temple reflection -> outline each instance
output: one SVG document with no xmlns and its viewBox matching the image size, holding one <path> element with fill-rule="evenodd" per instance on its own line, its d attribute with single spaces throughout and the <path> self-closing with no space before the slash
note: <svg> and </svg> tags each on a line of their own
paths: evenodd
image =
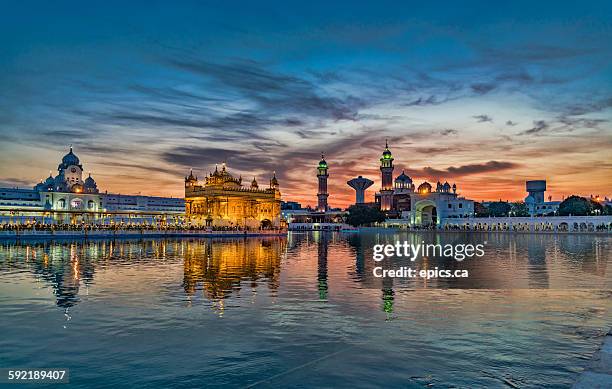
<svg viewBox="0 0 612 389">
<path fill-rule="evenodd" d="M 262 289 L 272 296 L 277 296 L 283 279 L 304 280 L 308 287 L 290 291 L 308 299 L 315 292 L 319 300 L 326 301 L 332 297 L 345 295 L 347 291 L 368 289 L 375 291 L 380 309 L 390 317 L 395 311 L 396 293 L 402 289 L 432 288 L 495 289 L 528 288 L 532 289 L 581 287 L 596 288 L 609 285 L 611 275 L 605 271 L 610 257 L 610 241 L 585 235 L 565 235 L 561 236 L 518 234 L 420 234 L 388 233 L 348 234 L 316 232 L 293 234 L 283 237 L 210 239 L 51 241 L 21 243 L 6 241 L 0 243 L 0 274 L 14 272 L 29 274 L 51 287 L 57 307 L 68 309 L 82 302 L 87 291 L 91 291 L 98 276 L 121 286 L 125 293 L 138 293 L 143 288 L 155 288 L 155 292 L 187 297 L 191 304 L 199 295 L 221 310 L 230 305 L 223 300 L 234 297 L 255 297 Z M 459 243 L 488 241 L 485 258 L 460 262 L 436 257 L 422 258 L 415 262 L 392 258 L 377 264 L 372 260 L 372 247 L 377 244 L 404 240 L 416 245 L 424 240 L 439 243 Z M 469 269 L 470 279 L 434 279 L 376 278 L 371 274 L 375 265 L 389 269 L 401 266 L 413 266 L 425 269 Z M 177 271 L 165 274 L 169 268 Z"/>
<path fill-rule="evenodd" d="M 79 295 L 79 291 L 82 286 L 86 287 L 92 283 L 94 278 L 95 268 L 92 262 L 84 259 L 83 252 L 79 246 L 74 244 L 55 246 L 44 246 L 40 249 L 34 248 L 30 246 L 26 246 L 26 260 L 30 254 L 32 257 L 30 270 L 38 277 L 47 283 L 52 286 L 56 301 L 57 306 L 66 309 L 76 305 L 80 300 Z"/>
<path fill-rule="evenodd" d="M 240 290 L 244 281 L 250 281 L 250 288 L 256 288 L 260 281 L 265 282 L 270 290 L 277 290 L 279 286 L 281 254 L 285 252 L 286 239 L 278 237 L 271 237 L 263 239 L 246 239 L 208 240 L 199 244 L 190 244 L 184 252 L 184 272 L 183 287 L 187 295 L 194 295 L 200 287 L 207 298 L 214 300 L 226 298 L 231 294 Z"/>
<path fill-rule="evenodd" d="M 317 247 L 318 257 L 317 270 L 318 268 L 317 275 L 319 298 L 321 300 L 327 300 L 328 288 L 328 266 L 327 262 L 328 258 L 328 233 L 318 233 L 318 242 Z"/>
</svg>

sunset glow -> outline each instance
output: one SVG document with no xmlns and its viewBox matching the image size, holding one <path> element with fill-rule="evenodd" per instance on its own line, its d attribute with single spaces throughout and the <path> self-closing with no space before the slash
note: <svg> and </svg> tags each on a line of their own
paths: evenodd
<svg viewBox="0 0 612 389">
<path fill-rule="evenodd" d="M 387 137 L 395 159 L 394 177 L 404 171 L 419 185 L 423 180 L 456 183 L 460 194 L 476 200 L 524 199 L 526 179 L 547 179 L 549 195 L 558 200 L 570 194 L 612 196 L 612 137 L 611 54 L 612 30 L 600 7 L 580 4 L 581 19 L 574 18 L 574 6 L 530 4 L 532 16 L 503 6 L 467 15 L 433 6 L 365 5 L 318 5 L 225 6 L 187 5 L 169 7 L 158 5 L 91 8 L 76 19 L 67 9 L 50 4 L 35 16 L 17 8 L 0 26 L 4 37 L 0 61 L 0 186 L 32 187 L 71 145 L 105 191 L 183 197 L 183 179 L 192 167 L 196 175 L 203 176 L 225 161 L 232 174 L 266 183 L 276 170 L 283 199 L 316 206 L 316 167 L 322 151 L 329 165 L 329 205 L 342 208 L 354 201 L 354 192 L 345 182 L 360 175 L 375 182 L 365 193 L 368 202 L 380 187 L 379 159 Z"/>
</svg>

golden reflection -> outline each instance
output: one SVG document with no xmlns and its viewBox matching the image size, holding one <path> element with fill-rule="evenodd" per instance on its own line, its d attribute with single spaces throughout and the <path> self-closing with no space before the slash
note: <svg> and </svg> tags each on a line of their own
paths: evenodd
<svg viewBox="0 0 612 389">
<path fill-rule="evenodd" d="M 189 295 L 194 295 L 200 285 L 205 296 L 212 300 L 222 299 L 233 292 L 239 290 L 241 282 L 251 280 L 250 288 L 256 288 L 259 280 L 265 280 L 271 290 L 278 290 L 279 284 L 281 253 L 285 251 L 286 239 L 279 237 L 272 237 L 264 239 L 247 239 L 219 241 L 214 242 L 209 240 L 201 244 L 191 245 L 184 255 L 184 278 L 183 285 L 185 292 Z"/>
</svg>

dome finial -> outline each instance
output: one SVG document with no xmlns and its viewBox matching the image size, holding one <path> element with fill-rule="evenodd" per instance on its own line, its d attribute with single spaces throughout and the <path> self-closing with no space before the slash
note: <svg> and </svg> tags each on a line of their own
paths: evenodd
<svg viewBox="0 0 612 389">
<path fill-rule="evenodd" d="M 388 140 L 386 137 L 385 142 L 385 148 L 388 148 Z"/>
</svg>

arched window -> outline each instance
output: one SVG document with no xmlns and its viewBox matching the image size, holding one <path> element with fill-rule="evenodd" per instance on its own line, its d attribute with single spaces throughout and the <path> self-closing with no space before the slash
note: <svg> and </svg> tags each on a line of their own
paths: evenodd
<svg viewBox="0 0 612 389">
<path fill-rule="evenodd" d="M 60 199 L 57 204 L 59 209 L 64 209 L 66 205 L 66 203 L 65 199 Z"/>
</svg>

